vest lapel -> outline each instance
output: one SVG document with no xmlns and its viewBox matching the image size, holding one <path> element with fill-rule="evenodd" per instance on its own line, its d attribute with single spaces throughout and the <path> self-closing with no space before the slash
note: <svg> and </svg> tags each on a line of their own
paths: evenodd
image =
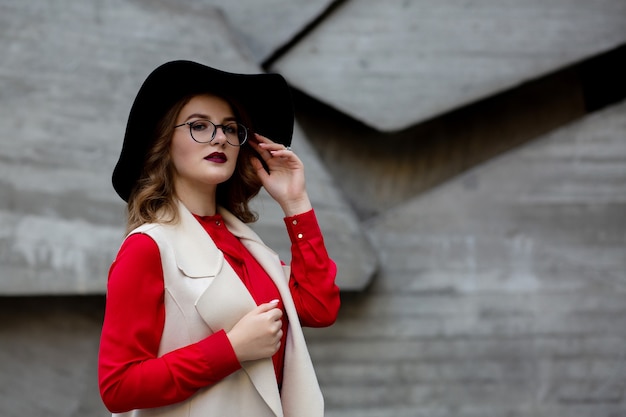
<svg viewBox="0 0 626 417">
<path fill-rule="evenodd" d="M 202 318 L 214 332 L 223 329 L 228 332 L 243 316 L 256 307 L 255 303 L 242 281 L 226 262 L 224 267 L 207 290 L 203 292 L 196 302 L 196 309 Z M 273 364 L 270 358 L 253 361 L 249 361 L 241 363 L 243 369 L 259 394 L 276 415 L 282 417 L 282 408 Z M 227 310 L 230 314 L 223 314 Z"/>
<path fill-rule="evenodd" d="M 192 278 L 203 277 L 214 277 L 223 269 L 224 261 L 223 253 L 219 250 L 207 233 L 187 208 L 179 201 L 178 203 L 179 223 L 165 229 L 168 233 L 168 238 L 172 243 L 172 247 L 174 251 L 178 268 L 187 276 Z"/>
<path fill-rule="evenodd" d="M 278 255 L 264 244 L 255 232 L 226 210 L 219 211 L 227 226 L 235 236 L 239 237 L 242 243 L 265 270 L 274 282 L 280 292 L 290 325 L 288 331 L 285 356 L 282 392 L 282 400 L 283 410 L 286 416 L 311 417 L 324 416 L 324 403 L 323 398 L 306 344 L 293 299 L 288 284 L 289 268 L 282 266 Z"/>
<path fill-rule="evenodd" d="M 196 310 L 200 316 L 214 332 L 221 330 L 229 331 L 243 316 L 256 307 L 256 303 L 239 277 L 225 260 L 223 254 L 217 247 L 208 234 L 189 210 L 179 200 L 178 207 L 180 223 L 175 226 L 176 233 L 171 233 L 172 240 L 178 267 L 190 278 L 212 276 L 213 280 L 206 290 L 199 296 L 195 303 Z M 283 413 L 273 365 L 271 358 L 261 360 L 244 362 L 242 368 L 248 376 L 256 390 L 276 416 L 282 417 Z"/>
</svg>

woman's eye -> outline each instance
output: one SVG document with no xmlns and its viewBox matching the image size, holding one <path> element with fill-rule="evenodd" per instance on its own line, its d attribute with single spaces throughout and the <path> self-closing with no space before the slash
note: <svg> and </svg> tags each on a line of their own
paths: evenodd
<svg viewBox="0 0 626 417">
<path fill-rule="evenodd" d="M 208 124 L 209 123 L 200 121 L 198 122 L 194 122 L 192 125 L 192 129 L 195 131 L 202 131 L 207 129 L 208 128 Z"/>
<path fill-rule="evenodd" d="M 223 127 L 225 135 L 226 134 L 235 134 L 237 133 L 237 129 L 236 125 L 227 125 Z"/>
</svg>

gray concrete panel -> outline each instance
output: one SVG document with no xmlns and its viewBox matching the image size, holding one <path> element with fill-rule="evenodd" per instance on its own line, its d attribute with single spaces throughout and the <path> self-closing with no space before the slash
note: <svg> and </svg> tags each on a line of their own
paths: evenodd
<svg viewBox="0 0 626 417">
<path fill-rule="evenodd" d="M 0 299 L 0 414 L 4 417 L 99 417 L 110 416 L 99 397 L 97 373 L 97 361 L 104 297 L 85 297 L 81 298 L 57 298 Z"/>
<path fill-rule="evenodd" d="M 479 0 L 475 1 L 397 0 L 386 1 L 362 0 L 344 2 L 313 31 L 273 64 L 273 69 L 283 72 L 293 85 L 310 95 L 366 124 L 383 131 L 396 131 L 492 95 L 608 50 L 626 42 L 626 3 L 622 0 L 603 0 L 591 3 L 585 0 L 523 1 Z"/>
<path fill-rule="evenodd" d="M 375 217 L 434 186 L 448 180 L 471 167 L 519 145 L 584 116 L 585 106 L 576 70 L 568 70 L 463 108 L 397 133 L 384 133 L 357 122 L 315 101 L 298 102 L 298 120 L 330 172 L 337 181 L 344 195 L 361 219 Z"/>
<path fill-rule="evenodd" d="M 626 102 L 587 117 L 486 163 L 364 224 L 381 256 L 381 270 L 366 293 L 344 297 L 340 318 L 333 328 L 309 331 L 309 342 L 331 416 L 429 416 L 462 417 L 514 415 L 520 417 L 600 416 L 621 415 L 626 409 L 624 383 L 626 331 L 626 162 Z"/>
<path fill-rule="evenodd" d="M 230 22 L 233 32 L 237 34 L 246 45 L 257 63 L 261 63 L 286 44 L 290 42 L 296 35 L 317 18 L 332 4 L 333 0 L 242 0 L 233 1 L 205 0 L 198 0 L 193 3 L 213 6 L 221 8 Z M 160 0 L 175 5 L 181 4 L 171 0 Z"/>
<path fill-rule="evenodd" d="M 128 112 L 137 90 L 148 73 L 159 64 L 172 59 L 192 59 L 230 71 L 255 72 L 261 71 L 232 33 L 222 13 L 216 7 L 190 8 L 141 1 L 85 2 L 74 0 L 57 1 L 25 0 L 1 5 L 0 22 L 0 184 L 0 294 L 31 294 L 100 293 L 104 291 L 107 271 L 123 236 L 124 208 L 111 186 L 110 177 L 120 149 Z M 331 209 L 323 209 L 328 192 L 336 196 L 338 192 L 323 190 L 333 184 L 327 179 L 317 187 L 311 178 L 311 196 L 314 204 L 321 199 L 321 217 L 327 219 L 340 240 L 347 260 L 352 258 L 351 252 L 362 253 L 366 239 L 354 226 L 350 211 L 337 209 L 343 204 L 338 197 Z M 348 288 L 354 281 L 357 286 L 371 275 L 371 264 L 363 263 L 347 266 L 342 279 Z M 282 224 L 280 230 L 271 229 L 271 234 L 285 234 Z"/>
</svg>

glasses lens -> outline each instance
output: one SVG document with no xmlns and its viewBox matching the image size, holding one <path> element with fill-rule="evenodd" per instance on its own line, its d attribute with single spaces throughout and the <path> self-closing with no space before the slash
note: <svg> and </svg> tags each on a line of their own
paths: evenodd
<svg viewBox="0 0 626 417">
<path fill-rule="evenodd" d="M 223 130 L 229 144 L 236 146 L 241 146 L 246 142 L 247 138 L 247 128 L 241 124 L 237 123 L 231 123 L 223 126 Z"/>
<path fill-rule="evenodd" d="M 215 125 L 209 121 L 205 120 L 199 120 L 190 124 L 190 129 L 192 137 L 194 140 L 200 143 L 207 143 L 211 141 L 214 135 L 215 129 Z"/>
</svg>

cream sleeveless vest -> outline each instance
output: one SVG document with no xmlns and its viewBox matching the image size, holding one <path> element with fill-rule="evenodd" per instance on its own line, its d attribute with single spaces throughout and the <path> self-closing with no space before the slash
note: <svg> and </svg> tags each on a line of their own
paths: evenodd
<svg viewBox="0 0 626 417">
<path fill-rule="evenodd" d="M 324 413 L 323 399 L 306 345 L 288 285 L 289 269 L 282 266 L 276 253 L 269 249 L 251 229 L 226 210 L 219 208 L 225 224 L 259 262 L 275 283 L 281 295 L 289 321 L 287 336 L 282 390 L 279 394 L 271 358 L 241 363 L 243 368 L 214 385 L 203 389 L 187 400 L 170 406 L 132 411 L 113 416 L 208 417 L 219 416 L 232 417 L 243 416 L 266 417 L 322 417 Z M 180 221 L 176 224 L 149 224 L 141 226 L 130 233 L 146 233 L 158 244 L 163 268 L 165 291 L 165 324 L 159 350 L 160 355 L 198 341 L 221 329 L 230 330 L 241 317 L 256 306 L 249 292 L 204 229 L 183 204 L 178 202 Z"/>
</svg>

